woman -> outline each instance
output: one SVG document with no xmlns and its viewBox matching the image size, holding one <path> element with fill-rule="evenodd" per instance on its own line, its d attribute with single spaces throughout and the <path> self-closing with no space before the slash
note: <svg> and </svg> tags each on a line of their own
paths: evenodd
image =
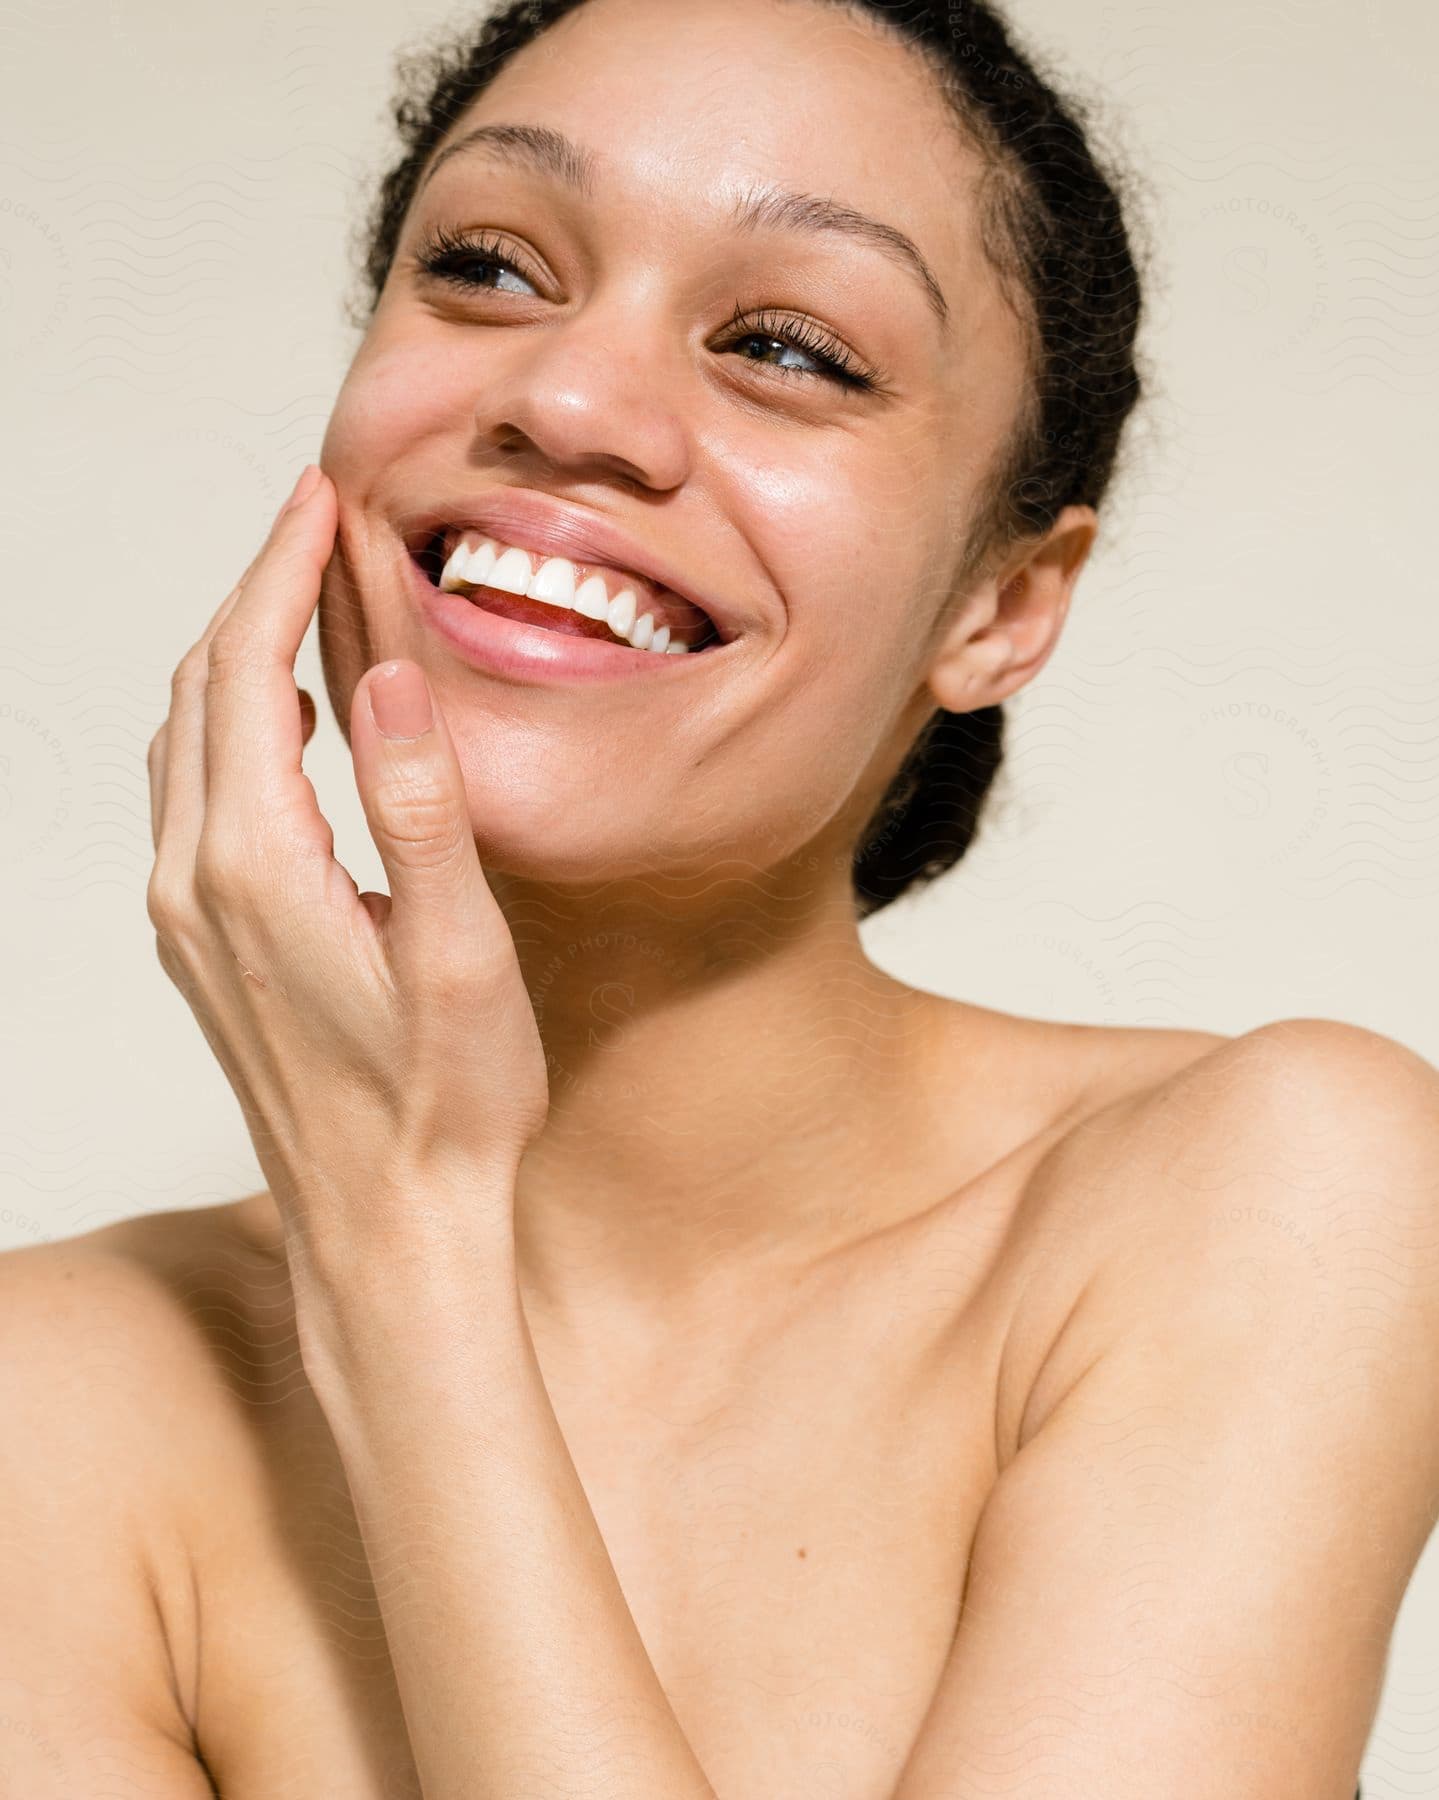
<svg viewBox="0 0 1439 1800">
<path fill-rule="evenodd" d="M 1137 285 L 1119 200 L 1067 109 L 985 8 L 759 0 L 545 0 L 506 12 L 439 63 L 399 109 L 407 153 L 383 184 L 368 253 L 375 303 L 320 451 L 257 557 L 182 663 L 151 757 L 156 945 L 240 1098 L 269 1186 L 233 1206 L 151 1216 L 3 1259 L 21 1469 L 8 1486 L 3 1640 L 15 1792 L 186 1795 L 749 1797 L 1348 1797 L 1374 1711 L 1390 1628 L 1439 1497 L 1439 1303 L 1429 1271 L 1439 1101 L 1432 1069 L 1390 1039 L 1322 1020 L 1287 1020 L 1241 1036 L 1069 1027 L 916 992 L 868 963 L 856 921 L 962 854 L 999 756 L 1000 705 L 1042 669 L 1065 619 L 1136 390 Z M 315 709 L 293 686 L 294 653 L 317 608 L 327 683 L 391 892 L 357 894 L 299 765 Z"/>
</svg>

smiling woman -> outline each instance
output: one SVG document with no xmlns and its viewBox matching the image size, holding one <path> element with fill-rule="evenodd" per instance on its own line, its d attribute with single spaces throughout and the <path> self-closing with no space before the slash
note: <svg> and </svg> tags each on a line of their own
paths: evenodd
<svg viewBox="0 0 1439 1800">
<path fill-rule="evenodd" d="M 402 147 L 367 224 L 362 334 L 322 442 L 259 552 L 180 663 L 150 757 L 156 949 L 238 1096 L 267 1187 L 233 1204 L 144 1217 L 2 1259 L 7 1441 L 26 1446 L 4 1488 L 0 1637 L 25 1630 L 29 1800 L 133 1782 L 161 1797 L 564 1800 L 1349 1800 L 1398 1604 L 1439 1508 L 1439 1293 L 1432 1271 L 1439 1076 L 1393 1040 L 1320 1019 L 1283 1020 L 1244 1034 L 1077 1026 L 974 1006 L 898 982 L 866 957 L 858 924 L 965 853 L 1000 757 L 1002 704 L 1041 671 L 1063 627 L 1136 400 L 1140 293 L 1125 207 L 1069 103 L 987 5 L 827 0 L 525 0 L 409 66 L 397 111 Z M 317 712 L 293 672 L 310 621 L 390 892 L 358 892 L 301 765 Z M 104 1381 L 66 1379 L 98 1328 Z"/>
<path fill-rule="evenodd" d="M 726 138 L 722 84 L 698 76 L 681 96 L 689 131 L 647 116 L 644 63 L 619 66 L 618 39 L 587 141 L 514 105 L 484 119 L 473 112 L 527 48 L 536 68 L 564 55 L 565 31 L 587 0 L 538 0 L 504 9 L 481 31 L 411 59 L 396 116 L 406 151 L 381 183 L 364 246 L 367 292 L 354 317 L 372 336 L 395 285 L 469 327 L 535 327 L 576 310 L 578 263 L 593 278 L 606 245 L 618 261 L 617 218 L 648 207 L 645 264 L 653 269 L 668 243 L 677 340 L 712 358 L 751 363 L 754 373 L 730 377 L 754 417 L 802 421 L 818 454 L 845 436 L 884 455 L 845 471 L 846 482 L 907 486 L 929 529 L 916 537 L 902 508 L 906 542 L 853 543 L 834 533 L 834 551 L 869 561 L 875 585 L 925 586 L 931 635 L 985 567 L 998 567 L 1007 548 L 1050 540 L 1028 577 L 1049 600 L 1004 594 L 1035 648 L 1006 686 L 1034 675 L 1052 644 L 1055 602 L 1077 576 L 1090 540 L 1078 509 L 1097 507 L 1113 475 L 1123 425 L 1141 393 L 1133 350 L 1141 297 L 1116 175 L 1100 168 L 1079 124 L 1079 109 L 1041 80 L 988 7 L 825 6 L 824 37 L 857 50 L 856 76 L 881 42 L 903 47 L 913 64 L 891 87 L 912 97 L 916 151 L 941 164 L 929 192 L 889 196 L 888 113 L 869 106 L 856 78 L 827 84 L 806 49 L 813 7 L 788 3 L 763 9 L 787 42 L 778 62 L 738 77 L 776 106 L 771 134 L 793 152 L 838 112 L 854 121 L 856 180 L 840 193 L 823 156 L 789 156 L 825 174 L 807 192 Z M 979 696 L 952 682 L 921 713 L 904 715 L 884 788 L 851 848 L 860 918 L 949 868 L 970 844 L 1002 754 L 1002 694 Z M 771 534 L 803 545 L 807 529 L 779 508 L 833 507 L 835 494 L 810 490 L 810 453 L 750 488 L 775 514 Z M 644 195 L 626 189 L 609 108 L 630 103 L 625 136 L 646 139 L 645 167 L 680 171 Z M 682 149 L 698 128 L 726 151 L 709 206 L 700 210 Z M 640 324 L 613 283 L 584 308 L 615 354 Z M 573 232 L 567 268 L 497 225 L 503 215 Z M 953 306 L 916 237 L 948 251 Z M 493 195 L 498 208 L 480 225 L 455 201 Z M 763 454 L 760 430 L 734 435 L 733 454 Z M 720 34 L 748 28 L 735 12 L 716 21 Z M 757 304 L 731 297 L 745 272 Z M 885 200 L 866 210 L 855 199 L 871 188 Z M 790 305 L 762 304 L 782 288 Z"/>
</svg>

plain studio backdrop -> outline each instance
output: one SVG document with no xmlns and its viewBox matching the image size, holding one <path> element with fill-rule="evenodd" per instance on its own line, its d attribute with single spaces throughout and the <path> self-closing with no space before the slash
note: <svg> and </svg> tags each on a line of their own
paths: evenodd
<svg viewBox="0 0 1439 1800">
<path fill-rule="evenodd" d="M 1439 11 L 1429 0 L 1226 0 L 1195 9 L 1141 0 L 1012 0 L 1018 34 L 1099 106 L 1098 140 L 1140 173 L 1152 245 L 1142 349 L 1155 379 L 1058 651 L 1010 707 L 1010 754 L 974 850 L 945 880 L 864 926 L 873 959 L 914 984 L 1013 1012 L 1106 1024 L 1201 1027 L 1232 1034 L 1282 1016 L 1329 1016 L 1379 1030 L 1439 1061 L 1434 925 L 1439 887 L 1439 611 L 1435 580 L 1433 414 L 1439 395 L 1439 151 L 1435 128 Z M 190 1013 L 159 967 L 143 898 L 152 858 L 145 749 L 167 710 L 169 674 L 257 547 L 298 468 L 314 455 L 356 338 L 344 320 L 352 231 L 392 147 L 386 111 L 394 50 L 459 15 L 422 0 L 178 6 L 171 0 L 11 0 L 0 20 L 0 313 L 7 395 L 0 510 L 5 572 L 0 744 L 6 1011 L 0 1245 L 57 1240 L 141 1211 L 216 1204 L 264 1185 L 235 1099 Z M 1363 1778 L 1366 1800 L 1432 1793 L 1439 1770 L 1439 1561 L 1432 1541 L 1403 1606 Z M 324 690 L 312 625 L 296 673 L 321 706 L 307 762 L 344 861 L 362 887 L 385 887 Z"/>
</svg>

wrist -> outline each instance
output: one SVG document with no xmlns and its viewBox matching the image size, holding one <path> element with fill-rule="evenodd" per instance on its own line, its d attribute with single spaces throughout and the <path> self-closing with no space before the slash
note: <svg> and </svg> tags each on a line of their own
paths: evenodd
<svg viewBox="0 0 1439 1800">
<path fill-rule="evenodd" d="M 329 1413 L 333 1405 L 365 1408 L 387 1395 L 404 1397 L 404 1405 L 435 1395 L 461 1369 L 467 1382 L 512 1371 L 522 1363 L 529 1340 L 510 1239 L 496 1247 L 472 1234 L 412 1232 L 403 1243 L 351 1236 L 341 1244 L 331 1241 L 291 1276 L 297 1340 L 307 1379 Z"/>
<path fill-rule="evenodd" d="M 286 1233 L 285 1248 L 297 1308 L 336 1313 L 396 1311 L 403 1316 L 428 1296 L 432 1305 L 444 1305 L 447 1292 L 458 1300 L 471 1293 L 478 1303 L 510 1288 L 518 1293 L 514 1230 L 515 1174 L 505 1170 L 470 1174 L 461 1182 L 433 1178 L 387 1182 L 383 1195 L 358 1197 L 338 1219 L 332 1212 L 322 1229 L 303 1219 Z"/>
</svg>

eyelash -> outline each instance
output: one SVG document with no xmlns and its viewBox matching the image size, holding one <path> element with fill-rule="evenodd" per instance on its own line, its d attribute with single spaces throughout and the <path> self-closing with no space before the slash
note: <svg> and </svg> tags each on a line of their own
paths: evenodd
<svg viewBox="0 0 1439 1800">
<path fill-rule="evenodd" d="M 822 365 L 822 377 L 848 389 L 873 390 L 880 379 L 864 373 L 844 349 L 811 321 L 792 318 L 769 309 L 746 315 L 737 307 L 727 326 L 733 332 L 745 328 L 735 342 L 751 337 L 765 338 L 799 350 Z M 439 226 L 424 238 L 413 255 L 416 266 L 428 276 L 470 290 L 487 286 L 464 271 L 478 262 L 502 267 L 529 280 L 523 269 L 501 249 L 499 242 L 482 234 L 472 236 Z M 773 364 L 761 364 L 783 377 L 815 378 L 810 371 Z"/>
</svg>

